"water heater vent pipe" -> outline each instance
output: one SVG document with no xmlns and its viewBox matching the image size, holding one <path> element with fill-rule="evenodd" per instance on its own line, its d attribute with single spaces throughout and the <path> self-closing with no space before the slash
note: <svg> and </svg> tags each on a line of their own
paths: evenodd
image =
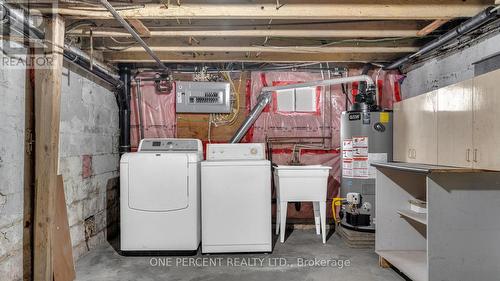
<svg viewBox="0 0 500 281">
<path fill-rule="evenodd" d="M 375 86 L 374 82 L 370 76 L 366 75 L 357 75 L 359 76 L 344 77 L 325 80 L 321 80 L 303 83 L 269 87 L 264 87 L 261 89 L 261 93 L 258 98 L 257 103 L 253 108 L 243 123 L 232 138 L 231 137 L 230 143 L 236 143 L 240 142 L 250 128 L 255 122 L 258 118 L 264 109 L 272 100 L 272 92 L 276 91 L 292 89 L 304 88 L 322 86 L 338 85 L 339 84 L 357 82 L 366 82 L 368 86 Z"/>
</svg>

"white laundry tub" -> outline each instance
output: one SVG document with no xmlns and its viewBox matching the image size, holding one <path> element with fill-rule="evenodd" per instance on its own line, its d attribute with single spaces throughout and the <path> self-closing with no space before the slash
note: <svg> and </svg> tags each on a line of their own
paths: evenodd
<svg viewBox="0 0 500 281">
<path fill-rule="evenodd" d="M 274 179 L 277 193 L 277 207 L 276 234 L 280 233 L 280 242 L 284 242 L 287 211 L 287 206 L 288 202 L 313 202 L 316 231 L 317 235 L 322 234 L 323 243 L 326 243 L 326 208 L 327 186 L 330 167 L 318 165 L 308 165 L 306 166 L 276 166 L 274 172 Z"/>
<path fill-rule="evenodd" d="M 277 189 L 277 194 L 280 200 L 292 202 L 295 201 L 326 201 L 327 189 L 327 184 L 330 167 L 320 165 L 290 166 L 280 165 L 275 168 L 274 175 L 275 185 Z"/>
</svg>

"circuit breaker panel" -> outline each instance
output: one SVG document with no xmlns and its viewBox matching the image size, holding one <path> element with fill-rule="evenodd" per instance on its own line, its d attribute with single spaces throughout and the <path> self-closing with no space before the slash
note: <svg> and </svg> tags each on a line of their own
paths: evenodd
<svg viewBox="0 0 500 281">
<path fill-rule="evenodd" d="M 225 82 L 203 82 L 181 81 L 176 81 L 176 113 L 231 113 L 230 84 Z"/>
</svg>

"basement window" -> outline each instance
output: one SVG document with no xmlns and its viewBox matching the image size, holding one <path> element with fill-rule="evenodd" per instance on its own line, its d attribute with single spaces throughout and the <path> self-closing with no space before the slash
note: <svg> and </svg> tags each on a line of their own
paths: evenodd
<svg viewBox="0 0 500 281">
<path fill-rule="evenodd" d="M 311 114 L 319 114 L 319 105 L 320 101 L 321 87 L 306 87 L 308 88 L 303 88 L 283 90 L 277 91 L 273 93 L 273 98 L 272 111 L 277 113 L 286 114 L 294 113 Z M 292 82 L 290 81 L 274 81 L 272 86 L 279 86 L 300 83 L 302 83 L 297 81 Z"/>
<path fill-rule="evenodd" d="M 319 96 L 320 90 L 316 87 L 310 87 L 306 88 L 293 89 L 277 91 L 275 98 L 276 103 L 275 110 L 277 112 L 284 112 L 291 113 L 289 112 L 304 113 L 318 113 L 319 105 Z"/>
</svg>

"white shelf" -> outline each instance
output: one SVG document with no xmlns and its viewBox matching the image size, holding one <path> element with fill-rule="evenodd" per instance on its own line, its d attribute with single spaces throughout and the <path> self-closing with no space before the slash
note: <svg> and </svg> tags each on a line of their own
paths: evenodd
<svg viewBox="0 0 500 281">
<path fill-rule="evenodd" d="M 400 215 L 415 221 L 425 225 L 427 225 L 427 214 L 425 213 L 419 213 L 409 210 L 398 210 L 397 213 L 400 214 Z"/>
<path fill-rule="evenodd" d="M 377 254 L 387 260 L 387 261 L 414 281 L 428 281 L 427 256 L 427 251 L 377 251 Z"/>
</svg>

